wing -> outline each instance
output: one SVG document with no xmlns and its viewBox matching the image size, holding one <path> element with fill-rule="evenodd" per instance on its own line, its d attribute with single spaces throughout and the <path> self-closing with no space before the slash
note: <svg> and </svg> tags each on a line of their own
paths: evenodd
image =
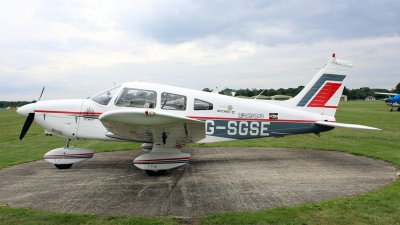
<svg viewBox="0 0 400 225">
<path fill-rule="evenodd" d="M 110 137 L 118 138 L 127 140 L 131 140 L 149 143 L 163 143 L 163 134 L 167 134 L 170 145 L 183 144 L 200 141 L 199 140 L 205 138 L 205 123 L 199 120 L 193 119 L 163 111 L 153 111 L 149 109 L 128 109 L 126 110 L 120 110 L 110 111 L 102 114 L 99 118 L 102 123 L 110 133 L 106 134 Z"/>
<path fill-rule="evenodd" d="M 351 124 L 343 123 L 331 122 L 321 121 L 317 121 L 316 124 L 324 126 L 333 127 L 338 127 L 345 128 L 356 129 L 373 130 L 380 130 L 382 129 L 367 126 L 361 125 Z"/>
<path fill-rule="evenodd" d="M 395 93 L 387 93 L 379 92 L 375 92 L 375 94 L 380 95 L 394 96 L 398 95 Z"/>
</svg>

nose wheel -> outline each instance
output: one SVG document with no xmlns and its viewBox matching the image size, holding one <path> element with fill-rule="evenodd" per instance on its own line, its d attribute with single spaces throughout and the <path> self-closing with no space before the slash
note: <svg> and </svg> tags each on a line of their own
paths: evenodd
<svg viewBox="0 0 400 225">
<path fill-rule="evenodd" d="M 61 169 L 67 169 L 71 168 L 73 164 L 54 164 L 56 168 Z"/>
</svg>

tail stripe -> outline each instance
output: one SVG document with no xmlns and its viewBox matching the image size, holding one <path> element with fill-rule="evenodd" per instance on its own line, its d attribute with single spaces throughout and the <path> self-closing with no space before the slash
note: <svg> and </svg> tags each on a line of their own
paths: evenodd
<svg viewBox="0 0 400 225">
<path fill-rule="evenodd" d="M 333 81 L 342 82 L 345 78 L 346 77 L 345 75 L 327 74 L 323 74 L 318 80 L 304 96 L 299 102 L 296 106 L 305 107 L 306 105 L 317 92 L 323 86 L 326 81 Z"/>
<path fill-rule="evenodd" d="M 341 83 L 337 83 L 327 82 L 325 85 L 311 101 L 308 105 L 307 107 L 325 107 L 326 105 L 326 104 L 336 92 L 342 84 Z"/>
</svg>

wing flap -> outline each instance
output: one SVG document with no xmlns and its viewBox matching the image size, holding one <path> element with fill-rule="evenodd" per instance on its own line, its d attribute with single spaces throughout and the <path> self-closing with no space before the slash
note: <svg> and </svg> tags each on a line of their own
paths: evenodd
<svg viewBox="0 0 400 225">
<path fill-rule="evenodd" d="M 316 121 L 316 124 L 324 126 L 333 127 L 337 127 L 353 129 L 373 130 L 383 130 L 381 129 L 372 127 L 361 125 L 354 124 L 340 123 L 334 122 L 320 121 Z"/>
<path fill-rule="evenodd" d="M 118 110 L 106 112 L 99 117 L 100 120 L 107 129 L 114 136 L 122 139 L 153 143 L 153 142 L 158 143 L 162 142 L 162 134 L 166 132 L 169 140 L 181 144 L 191 143 L 205 138 L 205 123 L 202 121 L 167 112 L 158 111 L 154 111 L 147 109 L 130 109 L 126 110 Z"/>
<path fill-rule="evenodd" d="M 157 112 L 147 109 L 130 109 L 128 110 L 117 110 L 106 112 L 100 115 L 99 119 L 103 122 L 112 122 L 128 124 L 149 126 L 156 125 L 162 125 L 173 124 L 182 122 L 189 123 L 205 123 L 202 121 L 175 114 L 163 112 Z"/>
</svg>

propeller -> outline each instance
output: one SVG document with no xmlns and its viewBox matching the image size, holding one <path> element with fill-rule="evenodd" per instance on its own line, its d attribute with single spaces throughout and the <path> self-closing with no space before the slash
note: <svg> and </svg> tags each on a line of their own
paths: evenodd
<svg viewBox="0 0 400 225">
<path fill-rule="evenodd" d="M 37 101 L 40 101 L 42 96 L 45 89 L 45 85 L 42 89 L 41 93 Z"/>
<path fill-rule="evenodd" d="M 45 85 L 42 89 L 41 93 L 37 101 L 33 101 L 34 103 L 33 103 L 23 106 L 16 111 L 20 113 L 21 114 L 27 116 L 27 117 L 22 128 L 19 138 L 19 140 L 22 140 L 28 131 L 34 119 L 35 115 L 34 110 L 34 106 L 35 102 L 39 101 L 41 100 L 43 93 L 45 89 Z"/>
<path fill-rule="evenodd" d="M 19 140 L 22 140 L 29 129 L 34 119 L 35 113 L 29 113 L 27 119 L 26 119 L 22 129 L 21 132 L 20 137 L 19 135 Z"/>
</svg>

